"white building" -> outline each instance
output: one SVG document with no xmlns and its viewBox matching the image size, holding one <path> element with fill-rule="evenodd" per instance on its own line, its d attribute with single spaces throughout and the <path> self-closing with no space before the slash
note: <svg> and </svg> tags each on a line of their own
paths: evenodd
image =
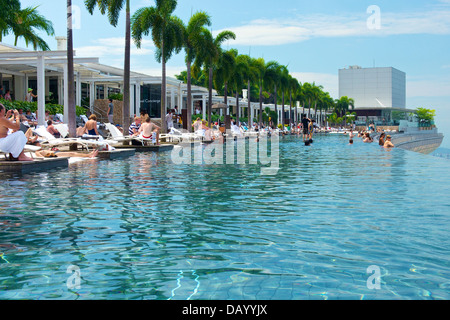
<svg viewBox="0 0 450 320">
<path fill-rule="evenodd" d="M 379 120 L 383 119 L 388 120 L 391 118 L 391 112 L 406 110 L 406 73 L 392 67 L 364 68 L 357 66 L 351 66 L 348 68 L 339 70 L 339 97 L 346 96 L 353 99 L 355 103 L 355 110 L 360 120 Z"/>
</svg>

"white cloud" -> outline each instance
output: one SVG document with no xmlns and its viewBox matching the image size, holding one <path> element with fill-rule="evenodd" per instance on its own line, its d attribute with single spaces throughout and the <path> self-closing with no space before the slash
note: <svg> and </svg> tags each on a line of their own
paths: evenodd
<svg viewBox="0 0 450 320">
<path fill-rule="evenodd" d="M 383 36 L 407 34 L 423 34 L 446 35 L 450 35 L 450 10 L 434 10 L 423 12 L 414 12 L 392 13 L 380 11 L 380 29 L 372 29 L 368 27 L 368 20 L 373 16 L 364 12 L 359 15 L 351 14 L 339 16 L 333 15 L 316 14 L 312 15 L 300 15 L 294 18 L 276 19 L 260 19 L 251 21 L 247 24 L 240 26 L 225 28 L 236 33 L 236 40 L 231 40 L 230 45 L 258 45 L 265 46 L 280 45 L 304 41 L 312 38 L 329 37 L 372 36 Z M 216 34 L 224 30 L 217 30 Z"/>
<path fill-rule="evenodd" d="M 319 73 L 310 73 L 294 72 L 289 73 L 297 79 L 302 83 L 306 82 L 311 83 L 315 82 L 316 85 L 322 85 L 325 92 L 329 92 L 332 98 L 337 99 L 339 94 L 339 81 L 338 76 L 333 74 Z"/>
<path fill-rule="evenodd" d="M 95 57 L 111 59 L 124 56 L 125 41 L 124 37 L 117 37 L 113 38 L 102 38 L 90 41 L 96 45 L 88 46 L 84 46 L 75 48 L 77 58 L 78 57 L 90 57 L 95 56 Z M 131 55 L 134 56 L 153 55 L 155 51 L 154 50 L 154 46 L 152 40 L 143 40 L 139 50 L 132 42 L 131 45 Z"/>
</svg>

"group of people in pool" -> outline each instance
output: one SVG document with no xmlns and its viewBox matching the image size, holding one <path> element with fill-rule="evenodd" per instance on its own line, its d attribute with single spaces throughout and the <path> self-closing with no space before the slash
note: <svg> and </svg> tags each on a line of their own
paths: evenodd
<svg viewBox="0 0 450 320">
<path fill-rule="evenodd" d="M 391 140 L 393 138 L 389 135 L 385 135 L 387 134 L 385 132 L 381 132 L 378 142 L 381 147 L 388 148 L 393 148 L 395 147 Z M 358 134 L 358 138 L 361 138 L 364 143 L 372 143 L 375 141 L 374 140 L 371 135 L 370 132 L 359 131 Z M 354 141 L 353 138 L 353 132 L 351 131 L 349 135 L 349 144 L 352 145 Z"/>
</svg>

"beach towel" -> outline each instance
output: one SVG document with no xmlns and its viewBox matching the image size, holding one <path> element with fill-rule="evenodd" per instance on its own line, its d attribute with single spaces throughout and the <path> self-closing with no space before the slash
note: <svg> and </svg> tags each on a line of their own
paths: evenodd
<svg viewBox="0 0 450 320">
<path fill-rule="evenodd" d="M 0 138 L 0 148 L 3 152 L 7 153 L 11 153 L 14 158 L 18 158 L 19 156 L 22 152 L 27 142 L 27 139 L 25 135 L 22 131 L 18 131 L 18 132 L 13 133 L 4 138 Z"/>
</svg>

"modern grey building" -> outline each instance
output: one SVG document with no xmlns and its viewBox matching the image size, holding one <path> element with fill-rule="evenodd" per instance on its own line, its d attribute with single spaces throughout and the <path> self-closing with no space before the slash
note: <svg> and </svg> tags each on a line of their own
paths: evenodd
<svg viewBox="0 0 450 320">
<path fill-rule="evenodd" d="M 339 97 L 346 96 L 353 99 L 355 103 L 355 110 L 359 118 L 365 120 L 378 120 L 385 119 L 389 120 L 392 111 L 400 111 L 406 108 L 406 73 L 392 67 L 364 68 L 357 66 L 351 66 L 348 68 L 339 70 Z"/>
</svg>

